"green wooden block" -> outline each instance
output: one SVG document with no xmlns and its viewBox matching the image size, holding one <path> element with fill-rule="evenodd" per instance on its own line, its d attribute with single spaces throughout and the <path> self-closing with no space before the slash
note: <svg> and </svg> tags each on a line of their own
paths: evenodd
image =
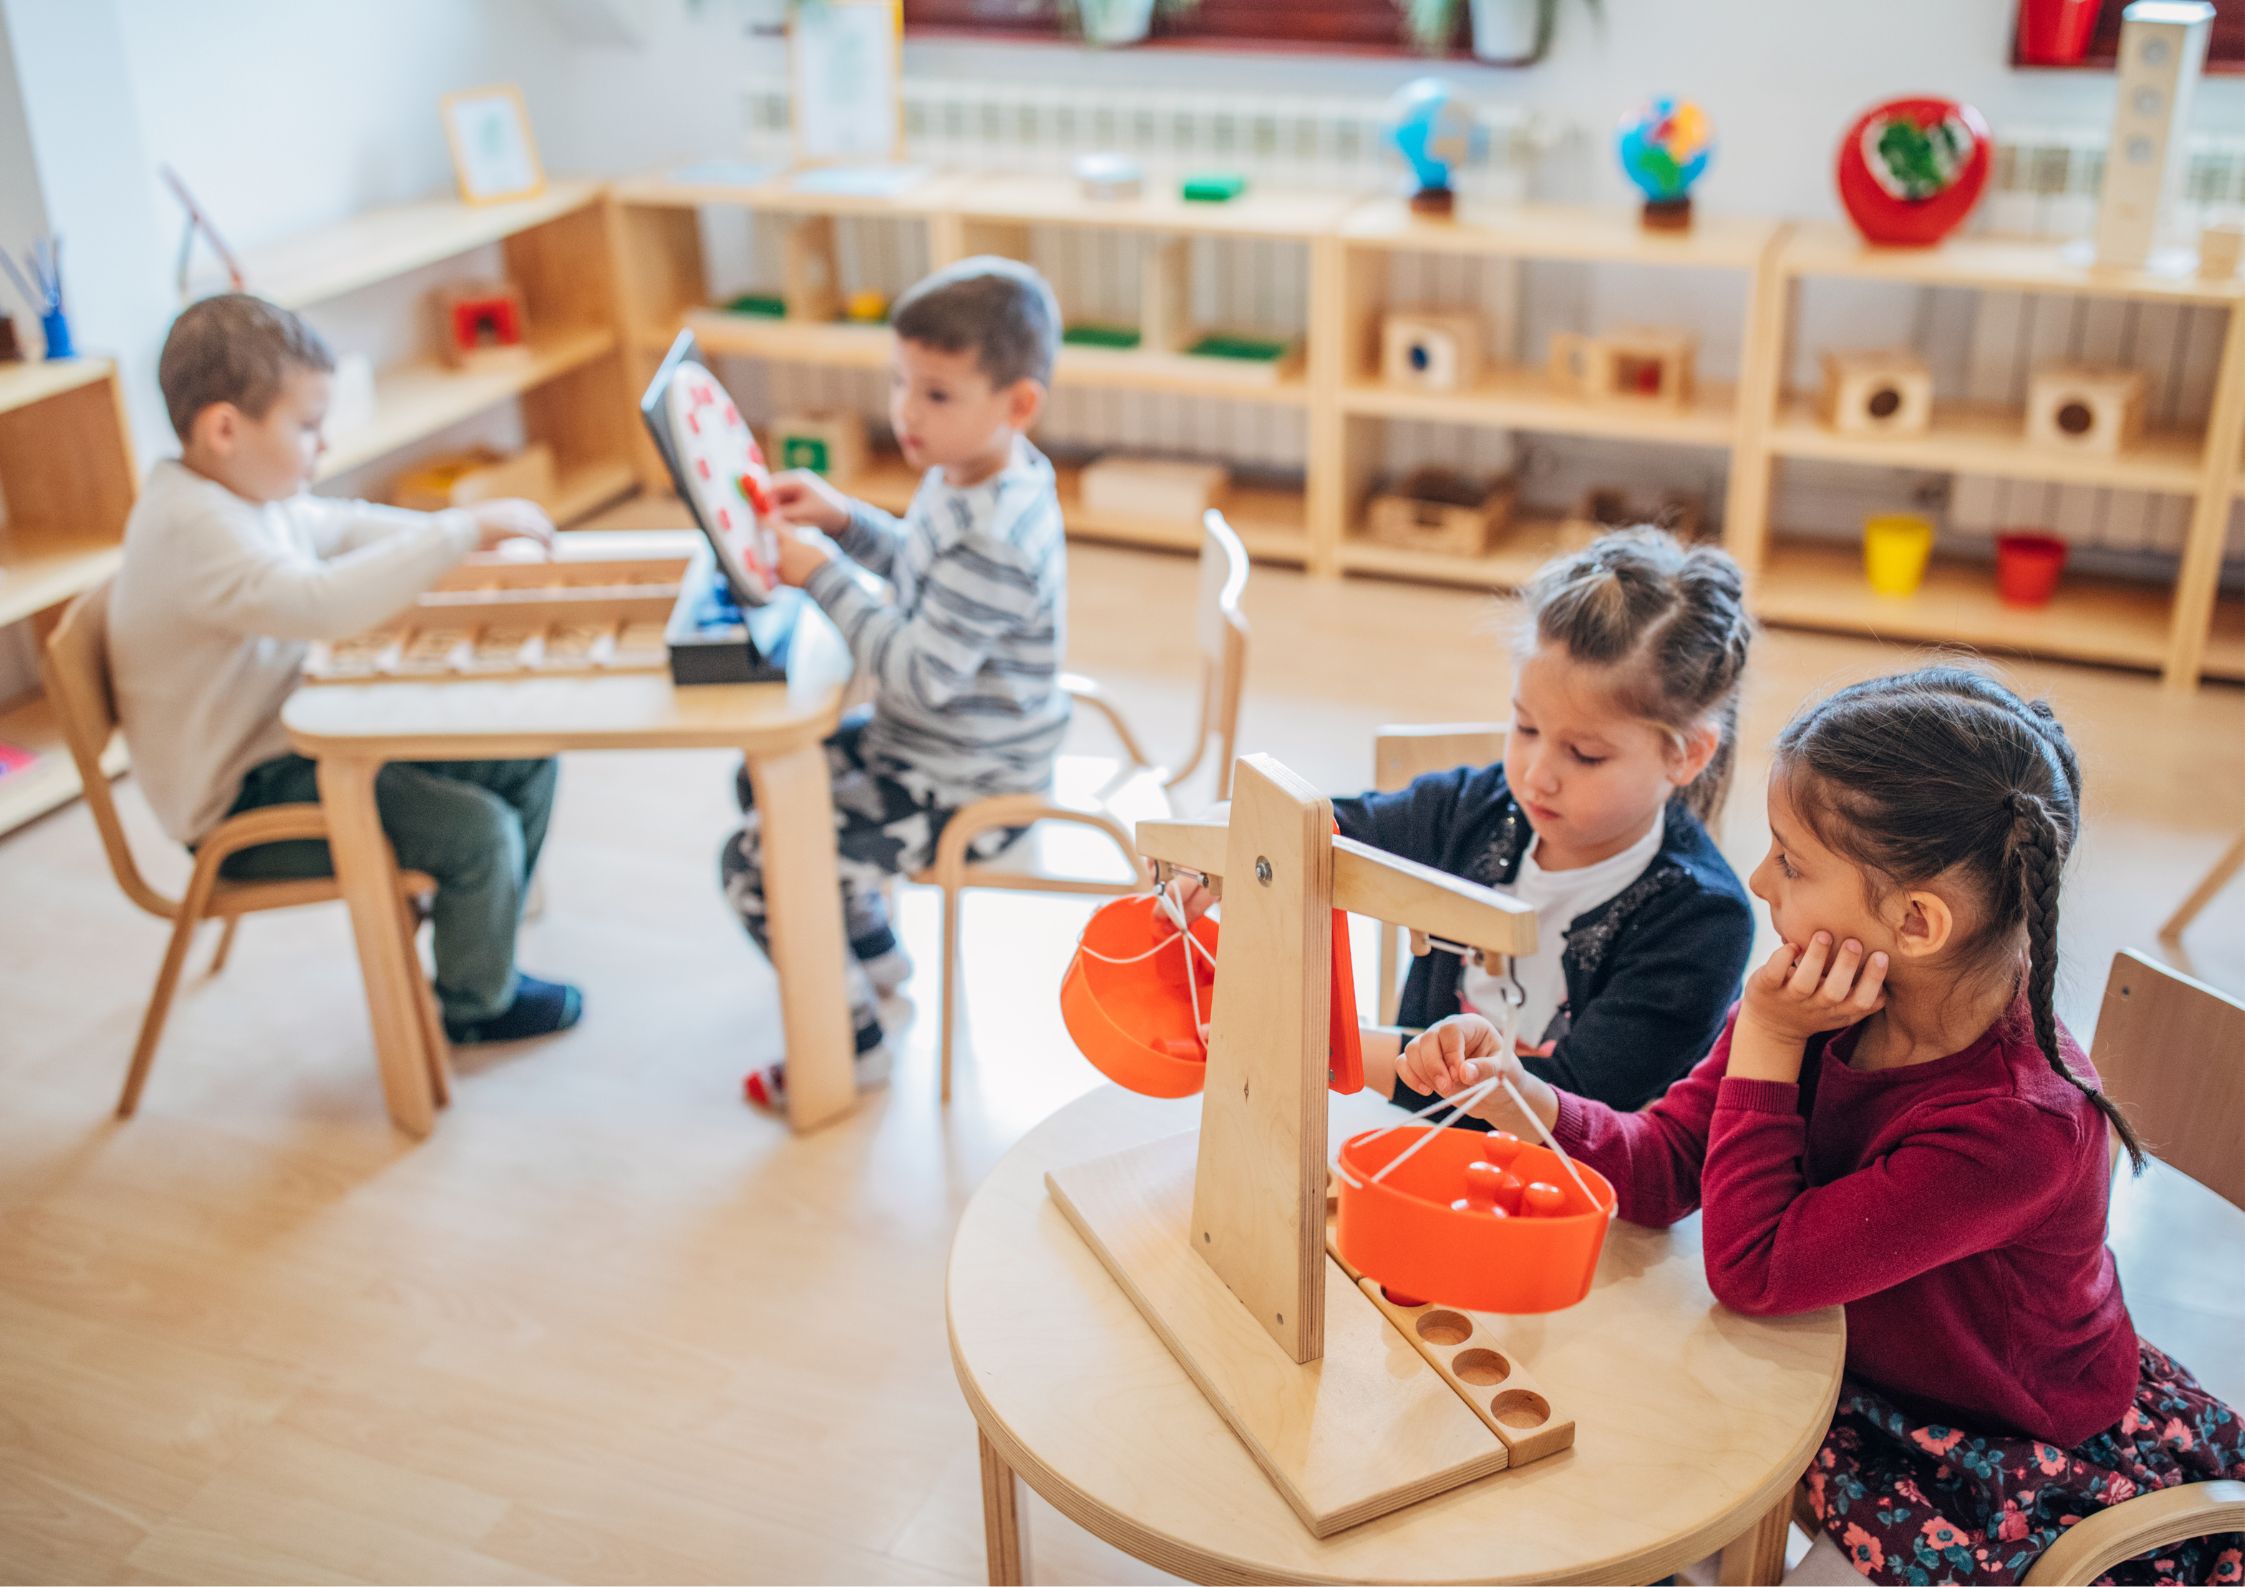
<svg viewBox="0 0 2245 1587">
<path fill-rule="evenodd" d="M 729 312 L 767 318 L 785 318 L 785 301 L 780 295 L 764 293 L 748 293 L 736 297 L 726 305 Z"/>
<path fill-rule="evenodd" d="M 788 436 L 782 444 L 782 466 L 787 469 L 805 469 L 823 476 L 830 472 L 830 448 L 824 438 L 805 436 Z"/>
<path fill-rule="evenodd" d="M 1247 185 L 1246 178 L 1236 173 L 1218 172 L 1204 172 L 1188 175 L 1182 184 L 1181 195 L 1186 202 L 1213 203 L 1229 202 L 1241 196 Z"/>
<path fill-rule="evenodd" d="M 1065 327 L 1062 337 L 1063 344 L 1118 349 L 1135 349 L 1142 344 L 1142 334 L 1137 328 L 1094 323 L 1080 323 Z"/>
<path fill-rule="evenodd" d="M 1286 356 L 1290 344 L 1282 341 L 1216 334 L 1204 337 L 1189 348 L 1188 353 L 1199 356 L 1256 362 L 1277 362 Z"/>
</svg>

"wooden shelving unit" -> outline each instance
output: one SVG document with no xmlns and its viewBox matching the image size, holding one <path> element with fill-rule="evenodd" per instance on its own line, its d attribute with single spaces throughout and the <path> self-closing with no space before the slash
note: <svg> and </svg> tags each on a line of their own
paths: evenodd
<svg viewBox="0 0 2245 1587">
<path fill-rule="evenodd" d="M 1256 556 L 1318 571 L 1502 589 L 1520 584 L 1562 544 L 1557 521 L 1523 517 L 1487 555 L 1446 556 L 1377 545 L 1358 533 L 1388 425 L 1430 423 L 1619 440 L 1723 454 L 1730 464 L 1728 497 L 1710 517 L 1750 573 L 1757 613 L 1769 622 L 1923 642 L 1947 642 L 2159 671 L 2180 687 L 2205 676 L 2245 680 L 2245 599 L 2218 597 L 2221 545 L 2232 503 L 2245 498 L 2245 458 L 2207 437 L 2245 435 L 2245 283 L 2094 268 L 2056 242 L 1966 236 L 1923 251 L 1869 248 L 1847 226 L 1710 215 L 1682 233 L 1648 233 L 1629 209 L 1463 202 L 1452 219 L 1427 219 L 1394 197 L 1251 190 L 1231 205 L 1188 204 L 1159 182 L 1131 201 L 1088 202 L 1065 177 L 929 172 L 891 194 L 829 194 L 787 176 L 736 186 L 650 178 L 617 184 L 614 239 L 628 357 L 642 377 L 683 323 L 713 352 L 831 368 L 881 369 L 890 355 L 882 328 L 734 314 L 709 307 L 696 210 L 732 207 L 790 227 L 842 216 L 884 216 L 921 226 L 935 262 L 979 251 L 1026 257 L 1034 229 L 1073 228 L 1164 239 L 1243 238 L 1299 242 L 1308 248 L 1309 310 L 1303 361 L 1276 376 L 1170 351 L 1065 348 L 1056 377 L 1066 385 L 1267 404 L 1304 415 L 1308 466 L 1301 490 L 1235 490 L 1232 511 Z M 1823 278 L 2221 307 L 2229 316 L 2212 410 L 2193 428 L 2149 432 L 2117 458 L 2060 453 L 2027 444 L 2018 410 L 1940 400 L 1925 434 L 1859 437 L 1826 427 L 1783 377 L 1794 361 L 1793 302 L 1800 282 Z M 1740 280 L 1745 335 L 1736 383 L 1705 382 L 1683 406 L 1587 398 L 1553 380 L 1525 347 L 1461 391 L 1398 390 L 1378 378 L 1377 335 L 1389 258 L 1400 253 L 1728 272 Z M 2188 540 L 2171 585 L 2137 583 L 2069 569 L 2057 601 L 2038 611 L 2003 606 L 1986 564 L 1940 558 L 1917 596 L 1893 601 L 1870 592 L 1854 545 L 1789 537 L 1770 523 L 1775 470 L 1786 459 L 2166 494 L 2192 503 Z M 1086 538 L 1187 550 L 1198 542 L 1193 525 L 1084 515 L 1063 473 L 1070 532 Z M 899 507 L 914 483 L 890 463 L 861 484 L 868 498 Z M 652 489 L 668 484 L 648 449 L 639 476 Z"/>
<path fill-rule="evenodd" d="M 109 360 L 89 357 L 57 362 L 0 366 L 0 495 L 6 498 L 7 522 L 0 530 L 0 627 L 29 622 L 35 640 L 42 639 L 68 601 L 110 576 L 118 564 L 125 521 L 137 493 L 137 473 L 116 370 Z M 0 704 L 0 741 L 37 757 L 24 769 L 0 774 L 0 835 L 75 798 L 82 787 L 44 695 L 36 690 Z M 116 745 L 103 762 L 112 776 L 124 769 L 123 747 Z"/>
<path fill-rule="evenodd" d="M 2240 477 L 2238 450 L 2207 438 L 2240 434 L 2245 413 L 2245 283 L 2188 276 L 2091 269 L 2076 248 L 2054 242 L 1963 236 L 1928 249 L 1872 248 L 1836 222 L 1790 226 L 1778 243 L 1748 338 L 1750 400 L 1735 453 L 1726 542 L 1750 572 L 1756 612 L 1770 622 L 1925 642 L 1943 642 L 2159 671 L 2175 686 L 2191 687 L 2203 673 L 2232 678 L 2244 671 L 2232 602 L 2217 601 L 2222 544 Z M 1817 418 L 1806 395 L 1783 391 L 1783 371 L 1793 366 L 1794 314 L 1800 283 L 1821 277 L 2224 309 L 2227 327 L 2211 410 L 2201 430 L 2148 432 L 2114 457 L 2060 452 L 2028 443 L 2020 411 L 1997 406 L 1937 401 L 1927 431 L 1911 436 L 1858 435 L 1830 429 Z M 1990 567 L 1936 559 L 1921 590 L 1906 598 L 1878 597 L 1863 578 L 1857 547 L 1788 539 L 1770 520 L 1774 465 L 1787 457 L 2160 493 L 2191 499 L 2191 525 L 2171 586 L 2149 585 L 2070 569 L 2049 606 L 2024 610 L 2001 602 Z"/>
<path fill-rule="evenodd" d="M 607 232 L 608 206 L 599 183 L 556 183 L 537 198 L 486 206 L 438 200 L 378 211 L 250 253 L 242 260 L 251 291 L 303 312 L 407 274 L 495 244 L 503 251 L 502 273 L 524 290 L 529 346 L 523 356 L 455 369 L 433 354 L 377 373 L 375 415 L 355 429 L 333 435 L 315 483 L 357 470 L 504 403 L 520 401 L 527 435 L 553 447 L 559 478 L 552 514 L 564 523 L 586 516 L 629 491 L 636 481 L 634 415 Z"/>
</svg>

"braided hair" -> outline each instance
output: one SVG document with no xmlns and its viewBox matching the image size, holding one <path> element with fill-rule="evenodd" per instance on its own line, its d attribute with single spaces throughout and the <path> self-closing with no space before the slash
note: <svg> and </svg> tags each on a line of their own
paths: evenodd
<svg viewBox="0 0 2245 1587">
<path fill-rule="evenodd" d="M 1685 546 L 1663 530 L 1641 527 L 1605 533 L 1580 551 L 1545 564 L 1522 593 L 1521 643 L 1558 645 L 1580 660 L 1613 670 L 1622 711 L 1677 735 L 1711 720 L 1719 731 L 1718 747 L 1706 767 L 1682 792 L 1687 809 L 1710 828 L 1722 810 L 1734 767 L 1741 685 L 1752 633 L 1739 565 L 1718 546 Z"/>
<path fill-rule="evenodd" d="M 2061 875 L 2080 823 L 2081 776 L 2075 752 L 2046 702 L 2028 702 L 1980 671 L 1944 665 L 1855 684 L 1800 712 L 1779 736 L 1775 760 L 1794 803 L 1824 844 L 1901 889 L 1955 874 L 1976 890 L 1985 907 L 1978 929 L 1959 948 L 1969 960 L 1996 963 L 2025 947 L 2024 985 L 2036 1043 L 2054 1072 L 2091 1098 L 2140 1172 L 2146 1158 L 2133 1128 L 2112 1100 L 2074 1071 L 2063 1055 L 2054 1005 Z"/>
</svg>

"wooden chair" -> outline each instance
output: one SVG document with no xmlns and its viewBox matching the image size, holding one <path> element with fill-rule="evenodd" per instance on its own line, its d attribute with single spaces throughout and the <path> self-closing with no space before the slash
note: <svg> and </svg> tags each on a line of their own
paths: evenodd
<svg viewBox="0 0 2245 1587">
<path fill-rule="evenodd" d="M 2133 951 L 2115 955 L 2096 1029 L 2093 1061 L 2104 1083 L 2156 1156 L 2237 1207 L 2245 1208 L 2245 1159 L 2236 1148 L 2245 1135 L 2245 1004 Z M 2135 1497 L 2095 1514 L 2064 1532 L 2027 1572 L 2027 1584 L 2087 1583 L 2139 1553 L 2189 1539 L 2245 1529 L 2245 1481 L 2194 1482 Z M 2245 1263 L 2245 1250 L 2200 1255 L 2217 1268 Z M 2115 1164 L 2121 1156 L 2117 1137 L 2111 1143 Z"/>
<path fill-rule="evenodd" d="M 1374 742 L 1374 787 L 1381 792 L 1398 791 L 1422 775 L 1468 765 L 1485 765 L 1502 757 L 1508 728 L 1504 723 L 1454 723 L 1444 724 L 1386 726 L 1376 730 Z M 1402 985 L 1401 932 L 1396 926 L 1380 924 L 1377 979 L 1380 1023 L 1395 1023 Z"/>
<path fill-rule="evenodd" d="M 174 927 L 142 1025 L 118 1107 L 120 1118 L 134 1113 L 161 1036 L 196 927 L 209 918 L 224 922 L 210 974 L 222 971 L 242 915 L 341 900 L 333 878 L 238 882 L 221 879 L 218 868 L 232 854 L 264 843 L 327 837 L 324 813 L 313 803 L 272 806 L 229 817 L 212 830 L 197 848 L 187 886 L 176 900 L 147 883 L 133 855 L 101 759 L 117 727 L 107 647 L 110 584 L 106 581 L 73 601 L 47 640 L 41 660 L 45 687 L 84 785 L 84 792 L 112 872 L 128 899 Z M 434 1092 L 440 1102 L 449 1099 L 448 1050 L 436 1004 L 424 978 L 416 977 Z M 401 872 L 397 919 L 410 949 L 417 922 L 416 900 L 434 891 L 435 883 L 426 873 Z"/>
<path fill-rule="evenodd" d="M 1243 545 L 1221 514 L 1211 509 L 1204 517 L 1194 638 L 1202 660 L 1198 721 L 1189 757 L 1173 772 L 1152 763 L 1118 705 L 1089 679 L 1069 674 L 1061 682 L 1077 703 L 1097 711 L 1110 724 L 1127 758 L 1061 756 L 1050 792 L 998 796 L 973 802 L 955 813 L 941 834 L 932 865 L 911 879 L 940 888 L 943 896 L 943 958 L 939 986 L 940 1096 L 948 1103 L 952 1079 L 960 903 L 969 888 L 1122 896 L 1148 886 L 1133 841 L 1137 822 L 1172 815 L 1171 795 L 1201 768 L 1214 741 L 1216 800 L 1227 797 L 1235 751 L 1249 633 L 1241 602 L 1250 567 Z M 1030 829 L 994 861 L 970 861 L 969 845 L 979 834 L 1011 826 Z M 1117 863 L 1102 866 L 1108 840 L 1114 845 Z M 1069 845 L 1067 828 L 1091 841 Z"/>
<path fill-rule="evenodd" d="M 2245 831 L 2241 831 L 2192 891 L 2160 928 L 2158 934 L 2163 941 L 2176 942 L 2204 909 L 2245 867 Z"/>
</svg>

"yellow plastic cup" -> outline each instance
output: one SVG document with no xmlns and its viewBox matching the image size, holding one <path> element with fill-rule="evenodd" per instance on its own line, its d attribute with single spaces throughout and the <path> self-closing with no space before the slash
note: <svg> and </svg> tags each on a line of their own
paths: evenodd
<svg viewBox="0 0 2245 1587">
<path fill-rule="evenodd" d="M 1867 579 L 1875 592 L 1890 596 L 1907 596 L 1915 593 L 1923 582 L 1936 530 L 1930 519 L 1918 514 L 1881 514 L 1867 517 L 1864 527 L 1864 559 Z"/>
</svg>

